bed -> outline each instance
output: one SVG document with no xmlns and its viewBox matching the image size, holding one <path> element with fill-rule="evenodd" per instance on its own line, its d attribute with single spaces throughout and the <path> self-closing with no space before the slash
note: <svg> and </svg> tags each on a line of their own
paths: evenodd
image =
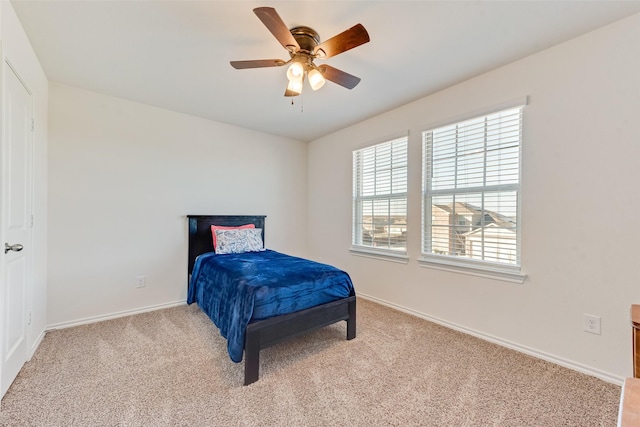
<svg viewBox="0 0 640 427">
<path fill-rule="evenodd" d="M 249 385 L 259 379 L 260 351 L 264 348 L 341 321 L 346 321 L 346 340 L 356 338 L 356 295 L 347 274 L 333 267 L 293 257 L 285 262 L 292 262 L 291 278 L 293 282 L 288 304 L 284 304 L 272 313 L 266 305 L 247 308 L 242 303 L 238 312 L 251 315 L 245 325 L 235 323 L 227 329 L 231 322 L 222 322 L 218 312 L 226 310 L 219 303 L 215 309 L 208 300 L 216 297 L 207 283 L 226 281 L 230 283 L 245 283 L 239 272 L 233 271 L 235 258 L 246 255 L 214 255 L 211 225 L 233 227 L 252 223 L 264 242 L 266 216 L 188 215 L 188 266 L 189 288 L 188 303 L 197 302 L 199 306 L 220 329 L 223 336 L 227 334 L 230 358 L 237 363 L 244 357 L 244 385 Z M 313 298 L 307 298 L 299 292 L 305 279 L 300 279 L 300 284 L 295 282 L 301 273 L 308 274 L 309 268 L 301 262 L 307 262 L 321 270 L 316 273 L 323 276 L 338 274 L 330 269 L 343 273 L 347 277 L 349 288 L 345 291 L 347 284 L 338 285 L 338 290 L 325 291 L 321 296 L 318 291 L 317 300 L 321 303 L 315 304 Z M 273 284 L 274 292 L 289 292 L 286 287 L 278 284 L 289 279 L 283 270 L 270 272 L 267 267 L 287 256 L 273 251 L 267 251 L 248 254 L 240 262 L 266 273 L 274 275 L 268 277 Z M 247 296 L 229 293 L 231 304 L 237 304 Z M 230 337 L 243 340 L 240 344 L 229 342 Z M 260 288 L 270 292 L 271 286 Z M 298 302 L 296 295 L 302 295 Z"/>
</svg>

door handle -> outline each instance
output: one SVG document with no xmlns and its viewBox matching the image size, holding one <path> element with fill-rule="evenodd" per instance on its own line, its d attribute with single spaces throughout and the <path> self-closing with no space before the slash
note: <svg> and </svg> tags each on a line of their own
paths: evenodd
<svg viewBox="0 0 640 427">
<path fill-rule="evenodd" d="M 23 245 L 22 244 L 18 244 L 10 245 L 7 243 L 5 243 L 5 254 L 9 252 L 10 251 L 18 252 L 22 250 L 23 249 Z"/>
</svg>

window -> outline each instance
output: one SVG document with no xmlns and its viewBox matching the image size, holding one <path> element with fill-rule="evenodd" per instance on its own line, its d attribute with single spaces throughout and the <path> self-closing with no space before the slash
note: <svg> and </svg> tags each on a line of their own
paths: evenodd
<svg viewBox="0 0 640 427">
<path fill-rule="evenodd" d="M 353 204 L 352 243 L 355 249 L 370 249 L 406 254 L 407 244 L 407 137 L 402 137 L 394 140 L 357 150 L 353 152 Z"/>
<path fill-rule="evenodd" d="M 423 132 L 423 234 L 422 245 L 423 261 L 453 265 L 459 264 L 465 267 L 501 269 L 520 268 L 520 236 L 518 222 L 520 179 L 520 155 L 522 116 L 522 107 L 517 107 L 445 126 Z"/>
</svg>

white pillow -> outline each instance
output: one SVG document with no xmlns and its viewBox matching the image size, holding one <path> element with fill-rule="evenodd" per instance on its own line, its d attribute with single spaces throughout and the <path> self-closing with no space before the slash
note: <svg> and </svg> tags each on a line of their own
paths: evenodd
<svg viewBox="0 0 640 427">
<path fill-rule="evenodd" d="M 265 251 L 262 239 L 262 229 L 258 228 L 246 228 L 248 229 L 216 230 L 215 229 L 217 244 L 215 251 L 218 254 L 222 254 L 239 253 Z"/>
</svg>

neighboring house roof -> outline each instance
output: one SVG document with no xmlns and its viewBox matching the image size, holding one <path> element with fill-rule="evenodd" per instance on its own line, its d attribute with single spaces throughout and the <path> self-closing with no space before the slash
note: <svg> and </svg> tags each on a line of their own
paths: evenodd
<svg viewBox="0 0 640 427">
<path fill-rule="evenodd" d="M 486 238 L 487 235 L 494 236 L 499 236 L 503 238 L 508 234 L 507 238 L 515 238 L 516 234 L 512 228 L 506 228 L 501 226 L 494 223 L 493 223 L 483 226 L 485 227 L 475 229 L 467 233 L 462 234 L 467 237 L 472 237 L 477 234 L 484 233 Z"/>
<path fill-rule="evenodd" d="M 494 223 L 502 226 L 509 227 L 513 226 L 516 222 L 514 218 L 486 209 L 483 211 L 481 208 L 471 204 L 462 202 L 454 202 L 456 203 L 442 204 L 434 204 L 439 208 L 450 213 L 454 212 L 459 215 L 482 215 L 489 216 L 490 220 L 485 219 L 485 224 L 489 224 Z M 473 224 L 479 226 L 481 224 Z"/>
</svg>

